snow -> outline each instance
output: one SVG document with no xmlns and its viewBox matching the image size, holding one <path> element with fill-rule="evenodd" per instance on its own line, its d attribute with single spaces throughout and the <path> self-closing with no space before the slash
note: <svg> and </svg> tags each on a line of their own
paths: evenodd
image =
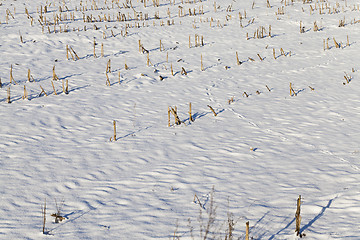
<svg viewBox="0 0 360 240">
<path fill-rule="evenodd" d="M 284 15 L 275 14 L 286 2 L 270 1 L 271 8 L 263 1 L 159 1 L 160 6 L 155 7 L 152 1 L 131 1 L 131 8 L 125 8 L 126 1 L 45 1 L 1 0 L 0 5 L 0 76 L 2 84 L 0 91 L 0 194 L 0 239 L 172 239 L 176 237 L 191 239 L 191 227 L 195 239 L 200 239 L 201 219 L 206 226 L 213 187 L 216 216 L 209 238 L 224 239 L 229 216 L 236 222 L 234 238 L 245 239 L 245 222 L 250 221 L 250 236 L 254 239 L 299 239 L 295 232 L 296 199 L 301 195 L 301 231 L 307 239 L 358 239 L 360 235 L 360 164 L 359 160 L 360 146 L 359 54 L 360 24 L 359 4 L 355 1 L 287 2 Z M 40 11 L 46 4 L 49 12 L 41 14 L 52 24 L 61 6 L 68 19 L 59 22 L 54 33 L 54 25 L 41 29 Z M 168 106 L 176 107 L 182 124 L 175 126 L 173 115 L 168 128 Z M 60 212 L 66 219 L 57 224 L 50 215 L 57 211 L 55 202 L 65 202 Z M 83 22 L 83 14 L 98 18 L 111 15 L 111 22 Z M 70 45 L 81 59 L 66 59 L 66 45 Z M 46 234 L 42 233 L 43 218 L 40 212 L 46 198 Z M 148 14 L 149 20 L 134 20 L 134 11 Z M 266 29 L 264 38 L 254 38 L 254 32 L 262 26 Z M 110 86 L 106 85 L 106 65 L 111 60 Z M 115 21 L 119 12 L 131 17 L 132 21 Z M 147 66 L 147 53 L 139 53 L 139 41 L 148 52 L 151 66 Z M 114 119 L 117 127 L 117 141 L 111 141 Z M 195 34 L 204 39 L 204 46 L 195 46 Z M 62 82 L 69 84 L 69 94 L 62 93 Z M 59 81 L 54 81 L 55 95 L 52 84 L 54 65 Z M 190 122 L 188 111 L 191 102 L 194 122 Z M 28 68 L 36 82 L 27 81 Z M 331 8 L 319 14 L 319 7 L 326 5 Z M 196 9 L 196 16 L 189 16 L 188 8 Z M 11 104 L 7 104 L 7 91 L 10 86 Z M 323 41 L 328 38 L 330 49 L 324 49 Z M 16 83 L 10 83 L 10 66 Z M 25 85 L 29 99 L 22 100 Z M 321 30 L 313 32 L 314 20 Z M 94 38 L 96 42 L 96 59 L 93 55 Z M 300 20 L 306 31 L 300 34 Z M 179 18 L 180 6 L 186 15 Z M 345 17 L 345 27 L 337 26 Z M 296 94 L 290 95 L 290 82 Z M 272 37 L 266 36 L 270 24 Z M 104 57 L 101 57 L 101 43 L 104 47 Z M 25 9 L 34 20 L 31 24 Z M 247 11 L 240 27 L 239 12 L 243 18 Z M 336 49 L 334 39 L 342 46 Z M 242 64 L 237 64 L 236 51 Z M 48 95 L 40 94 L 41 86 Z M 74 21 L 69 18 L 70 13 L 75 15 Z M 344 76 L 352 77 L 348 84 Z M 180 74 L 183 67 L 188 75 Z M 216 118 L 208 105 L 217 113 Z M 160 20 L 153 17 L 158 12 Z M 91 9 L 95 2 L 98 9 Z M 63 32 L 65 25 L 70 32 Z M 281 47 L 287 56 L 281 55 Z"/>
</svg>

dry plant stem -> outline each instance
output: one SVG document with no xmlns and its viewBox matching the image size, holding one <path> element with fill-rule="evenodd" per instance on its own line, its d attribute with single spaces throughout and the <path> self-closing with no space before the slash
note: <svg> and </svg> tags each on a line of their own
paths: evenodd
<svg viewBox="0 0 360 240">
<path fill-rule="evenodd" d="M 150 65 L 149 52 L 147 54 L 147 65 L 149 68 Z"/>
<path fill-rule="evenodd" d="M 241 65 L 241 62 L 239 61 L 238 52 L 236 52 L 236 55 L 237 65 Z"/>
<path fill-rule="evenodd" d="M 290 96 L 294 96 L 292 95 L 297 96 L 297 94 L 294 90 L 292 86 L 292 83 L 290 83 Z"/>
<path fill-rule="evenodd" d="M 192 116 L 192 106 L 190 101 L 189 106 L 189 120 L 192 122 L 194 122 L 194 120 Z"/>
<path fill-rule="evenodd" d="M 169 128 L 171 124 L 170 123 L 170 114 L 171 110 L 170 112 L 170 107 L 168 107 L 168 126 Z"/>
<path fill-rule="evenodd" d="M 214 186 L 210 194 L 210 205 L 208 209 L 208 218 L 207 224 L 205 230 L 204 239 L 207 239 L 207 235 L 210 233 L 210 229 L 213 224 L 214 224 L 216 216 L 216 207 L 214 207 Z"/>
<path fill-rule="evenodd" d="M 203 206 L 200 200 L 197 195 L 196 193 L 194 196 L 194 198 L 193 202 L 196 203 L 196 199 L 198 203 L 201 208 L 203 207 Z"/>
<path fill-rule="evenodd" d="M 111 73 L 111 59 L 109 59 L 107 63 L 106 72 L 107 73 Z"/>
<path fill-rule="evenodd" d="M 129 68 L 126 62 L 126 58 L 125 60 L 125 70 L 129 70 Z"/>
<path fill-rule="evenodd" d="M 181 75 L 182 74 L 183 75 L 187 75 L 187 74 L 186 70 L 182 67 Z"/>
<path fill-rule="evenodd" d="M 43 225 L 42 230 L 43 234 L 45 234 L 45 230 L 46 218 L 46 198 L 44 201 L 44 206 L 42 208 Z"/>
<path fill-rule="evenodd" d="M 26 99 L 28 99 L 28 96 L 25 84 L 24 86 L 24 91 L 23 100 Z"/>
<path fill-rule="evenodd" d="M 66 93 L 64 84 L 64 80 L 62 80 L 62 85 L 63 93 L 67 94 Z"/>
<path fill-rule="evenodd" d="M 69 94 L 68 87 L 68 80 L 66 80 L 65 94 Z"/>
<path fill-rule="evenodd" d="M 300 234 L 300 230 L 301 218 L 300 213 L 301 199 L 301 195 L 299 195 L 299 197 L 297 201 L 297 209 L 295 214 L 296 222 L 296 227 L 295 231 L 297 234 L 298 237 Z"/>
<path fill-rule="evenodd" d="M 203 61 L 202 54 L 201 55 L 201 71 L 204 71 L 205 70 L 203 65 Z"/>
<path fill-rule="evenodd" d="M 209 105 L 207 105 L 213 113 L 216 118 L 217 114 L 213 108 Z"/>
<path fill-rule="evenodd" d="M 28 69 L 28 73 L 27 78 L 28 76 L 28 81 L 31 82 L 31 74 L 30 69 Z"/>
<path fill-rule="evenodd" d="M 10 73 L 10 83 L 14 82 L 17 86 L 17 82 L 14 80 L 12 72 L 13 69 L 11 64 Z"/>
<path fill-rule="evenodd" d="M 54 92 L 55 95 L 58 95 L 54 86 L 54 85 L 53 81 L 51 81 Z"/>
<path fill-rule="evenodd" d="M 2 84 L 1 79 L 0 77 L 0 88 L 2 88 Z"/>
<path fill-rule="evenodd" d="M 10 94 L 10 87 L 8 87 L 7 92 L 7 103 L 11 103 Z"/>
<path fill-rule="evenodd" d="M 71 50 L 70 49 L 67 45 L 67 60 L 69 60 L 68 53 L 70 53 L 72 59 L 75 61 L 75 59 L 72 52 L 71 51 L 72 50 L 76 55 L 76 53 L 74 51 L 74 49 L 73 51 L 71 47 Z M 77 58 L 79 59 L 78 56 Z"/>
<path fill-rule="evenodd" d="M 53 79 L 54 81 L 59 80 L 59 79 L 55 72 L 55 66 L 53 66 Z"/>
<path fill-rule="evenodd" d="M 116 136 L 116 121 L 115 120 L 113 121 L 114 133 L 113 140 L 116 141 L 117 141 Z"/>
<path fill-rule="evenodd" d="M 271 89 L 266 85 L 267 90 L 270 92 L 271 92 Z"/>
<path fill-rule="evenodd" d="M 245 240 L 249 240 L 249 221 L 247 221 L 246 224 L 246 233 Z"/>
<path fill-rule="evenodd" d="M 178 116 L 177 112 L 177 108 L 175 105 L 175 109 L 171 107 L 170 108 L 172 114 L 174 115 L 175 119 L 175 123 L 176 125 L 180 125 L 182 123 Z"/>
<path fill-rule="evenodd" d="M 95 52 L 96 48 L 96 42 L 94 37 L 93 46 L 93 55 L 95 59 L 96 57 L 96 50 Z"/>
<path fill-rule="evenodd" d="M 102 42 L 101 47 L 101 57 L 104 57 L 104 47 Z"/>
<path fill-rule="evenodd" d="M 43 92 L 44 93 L 46 97 L 47 96 L 48 96 L 44 89 L 43 89 L 41 85 L 40 84 L 41 91 L 39 95 L 39 98 Z"/>
<path fill-rule="evenodd" d="M 21 43 L 24 43 L 23 38 L 20 31 L 19 30 L 20 39 Z"/>
<path fill-rule="evenodd" d="M 106 73 L 106 84 L 107 86 L 111 86 L 110 79 L 109 81 L 108 73 Z"/>
<path fill-rule="evenodd" d="M 67 44 L 66 46 L 66 57 L 68 61 L 69 59 L 69 48 Z"/>
<path fill-rule="evenodd" d="M 120 70 L 118 73 L 118 81 L 120 85 L 121 83 L 121 79 Z"/>
<path fill-rule="evenodd" d="M 275 49 L 273 47 L 273 56 L 276 61 Z"/>
</svg>

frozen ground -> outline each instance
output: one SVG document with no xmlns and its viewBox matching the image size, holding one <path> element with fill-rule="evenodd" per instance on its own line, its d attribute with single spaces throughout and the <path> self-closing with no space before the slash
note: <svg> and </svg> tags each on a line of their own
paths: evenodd
<svg viewBox="0 0 360 240">
<path fill-rule="evenodd" d="M 301 230 L 306 239 L 360 239 L 360 233 L 360 120 L 360 46 L 360 14 L 358 1 L 286 2 L 270 0 L 270 8 L 265 1 L 170 1 L 160 0 L 158 8 L 150 1 L 131 1 L 49 1 L 0 0 L 0 76 L 2 84 L 0 91 L 0 239 L 168 239 L 177 236 L 183 239 L 191 239 L 191 226 L 195 239 L 199 239 L 200 231 L 199 215 L 200 204 L 205 205 L 201 215 L 205 224 L 210 206 L 210 194 L 213 186 L 216 216 L 210 237 L 225 239 L 228 215 L 232 212 L 235 222 L 234 239 L 245 239 L 245 222 L 250 221 L 250 236 L 254 239 L 296 239 L 294 215 L 298 196 L 302 195 Z M 168 128 L 168 106 L 177 107 L 179 116 L 185 124 L 175 125 L 173 115 Z M 55 200 L 64 202 L 61 213 L 67 218 L 59 224 L 49 214 L 56 213 Z M 46 198 L 46 234 L 42 233 L 41 208 Z M 80 59 L 66 59 L 66 45 L 72 46 Z M 265 28 L 265 38 L 254 38 L 254 32 L 261 26 Z M 111 60 L 110 86 L 106 85 L 106 65 Z M 147 67 L 147 54 L 139 52 L 139 39 L 149 53 L 150 63 Z M 133 11 L 148 14 L 148 20 L 135 19 Z M 117 142 L 111 141 L 114 119 L 117 127 Z M 195 35 L 203 36 L 204 46 L 195 46 Z M 62 93 L 62 82 L 69 82 L 69 94 Z M 191 101 L 194 122 L 189 122 L 188 107 Z M 94 18 L 98 22 L 83 22 L 83 14 Z M 125 14 L 127 21 L 116 21 L 119 12 Z M 54 81 L 55 95 L 52 84 L 54 66 L 59 80 Z M 62 9 L 61 18 L 54 28 L 54 16 L 59 14 Z M 289 96 L 289 83 L 298 95 Z M 27 82 L 28 68 L 35 81 Z M 28 93 L 28 100 L 22 100 L 25 85 Z M 7 89 L 10 88 L 11 104 L 7 103 Z M 329 49 L 324 49 L 323 41 L 328 38 Z M 94 38 L 96 42 L 96 59 L 93 55 Z M 10 66 L 15 82 L 10 83 Z M 216 118 L 207 105 L 212 106 L 217 114 Z M 321 31 L 314 31 L 314 20 Z M 339 27 L 339 21 L 344 19 L 345 26 Z M 104 57 L 101 57 L 101 43 L 104 47 Z M 300 20 L 305 32 L 300 34 Z M 333 37 L 341 46 L 336 49 Z M 48 95 L 41 94 L 40 84 Z M 180 74 L 183 66 L 188 75 Z M 237 65 L 236 52 L 242 65 Z M 47 5 L 47 13 L 39 13 Z M 109 18 L 110 22 L 104 22 L 104 14 Z M 285 14 L 278 14 L 283 5 Z M 179 16 L 180 8 L 187 15 Z M 271 24 L 271 38 L 267 35 Z M 287 56 L 281 55 L 281 47 Z M 195 193 L 199 199 L 194 202 Z"/>
</svg>

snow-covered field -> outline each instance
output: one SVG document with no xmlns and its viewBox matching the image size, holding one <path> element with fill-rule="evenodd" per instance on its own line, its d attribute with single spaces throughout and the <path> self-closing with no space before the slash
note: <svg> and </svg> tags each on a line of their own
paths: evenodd
<svg viewBox="0 0 360 240">
<path fill-rule="evenodd" d="M 292 1 L 238 0 L 165 0 L 154 1 L 84 0 L 44 1 L 0 0 L 0 76 L 2 84 L 0 91 L 0 239 L 177 239 L 200 239 L 201 229 L 205 231 L 211 204 L 212 187 L 216 215 L 207 238 L 225 239 L 229 218 L 235 221 L 234 239 L 245 239 L 245 222 L 250 222 L 250 239 L 299 239 L 295 232 L 296 199 L 301 195 L 301 231 L 307 239 L 360 239 L 360 233 L 360 42 L 360 13 L 358 1 Z M 171 127 L 168 126 L 168 106 L 176 108 L 182 124 L 176 125 L 171 114 Z M 58 224 L 51 215 L 57 211 L 55 200 L 65 219 Z M 46 234 L 42 233 L 43 222 L 42 209 L 46 198 Z M 191 101 L 194 122 L 190 122 L 188 110 Z M 116 141 L 112 141 L 114 119 L 117 127 Z M 67 45 L 75 51 L 79 58 L 69 53 L 67 58 Z M 62 85 L 68 81 L 68 94 L 64 94 Z M 29 99 L 23 99 L 25 85 Z M 105 73 L 110 59 L 111 72 Z M 57 78 L 52 82 L 54 65 Z M 11 105 L 6 102 L 9 89 Z M 139 52 L 139 39 L 144 51 Z M 217 112 L 215 117 L 208 104 Z M 338 26 L 341 19 L 345 26 Z"/>
</svg>

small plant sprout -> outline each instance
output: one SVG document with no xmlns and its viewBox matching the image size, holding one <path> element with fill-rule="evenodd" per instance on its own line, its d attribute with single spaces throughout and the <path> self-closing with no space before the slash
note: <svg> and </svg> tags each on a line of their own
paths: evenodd
<svg viewBox="0 0 360 240">
<path fill-rule="evenodd" d="M 207 105 L 213 113 L 216 118 L 217 114 L 213 108 L 209 105 Z"/>
</svg>

